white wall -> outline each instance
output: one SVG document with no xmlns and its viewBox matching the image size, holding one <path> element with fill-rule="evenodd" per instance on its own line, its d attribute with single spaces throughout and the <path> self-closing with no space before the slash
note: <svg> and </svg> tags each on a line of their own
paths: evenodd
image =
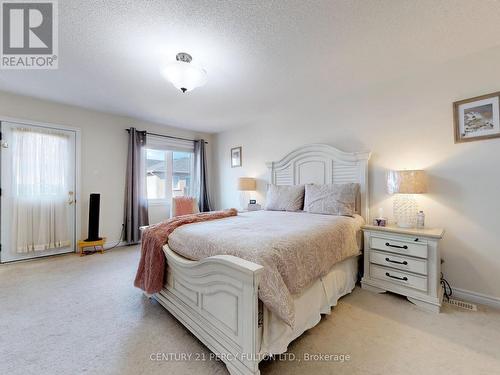
<svg viewBox="0 0 500 375">
<path fill-rule="evenodd" d="M 277 108 L 273 111 L 259 114 L 261 120 L 251 126 L 218 134 L 215 138 L 215 160 L 217 171 L 218 194 L 216 199 L 218 207 L 239 206 L 236 178 L 240 176 L 259 177 L 258 198 L 263 201 L 267 172 L 264 162 L 279 159 L 298 146 L 311 143 L 326 143 L 346 151 L 371 150 L 370 173 L 370 197 L 373 215 L 379 207 L 384 207 L 386 215 L 392 215 L 392 198 L 385 192 L 385 174 L 388 169 L 426 169 L 430 176 L 430 193 L 420 197 L 420 204 L 426 213 L 428 226 L 442 226 L 447 230 L 443 241 L 444 273 L 454 287 L 500 298 L 500 139 L 474 142 L 454 145 L 453 133 L 452 102 L 500 90 L 500 47 L 455 60 L 426 71 L 416 72 L 412 75 L 355 93 L 347 93 L 342 97 L 334 97 L 324 92 L 304 92 L 300 102 L 289 103 L 289 108 Z M 230 147 L 242 146 L 243 168 L 230 168 Z"/>
<path fill-rule="evenodd" d="M 140 130 L 146 130 L 162 134 L 184 137 L 193 139 L 202 137 L 208 141 L 208 151 L 211 155 L 212 140 L 209 134 L 199 133 L 146 122 L 126 117 L 108 114 L 42 100 L 0 92 L 0 118 L 7 117 L 68 126 L 81 129 L 81 238 L 86 238 L 88 221 L 88 202 L 89 194 L 93 192 L 101 192 L 100 234 L 107 237 L 109 242 L 115 242 L 119 239 L 123 220 L 124 195 L 127 148 L 127 134 L 124 129 L 133 126 Z M 159 212 L 156 207 L 152 209 L 156 220 Z"/>
</svg>

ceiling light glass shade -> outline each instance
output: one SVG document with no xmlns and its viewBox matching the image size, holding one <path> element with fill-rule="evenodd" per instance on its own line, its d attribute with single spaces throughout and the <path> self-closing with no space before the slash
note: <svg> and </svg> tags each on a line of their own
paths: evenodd
<svg viewBox="0 0 500 375">
<path fill-rule="evenodd" d="M 205 70 L 194 65 L 189 62 L 179 61 L 174 61 L 176 62 L 169 63 L 161 72 L 165 79 L 171 82 L 175 87 L 183 92 L 191 91 L 195 88 L 202 86 L 207 83 L 207 74 Z"/>
</svg>

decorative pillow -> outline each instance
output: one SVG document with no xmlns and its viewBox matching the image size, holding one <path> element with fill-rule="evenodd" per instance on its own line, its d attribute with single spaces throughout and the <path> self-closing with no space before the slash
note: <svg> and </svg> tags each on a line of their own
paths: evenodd
<svg viewBox="0 0 500 375">
<path fill-rule="evenodd" d="M 303 209 L 304 199 L 304 185 L 288 186 L 284 186 L 270 185 L 267 192 L 266 203 L 266 210 L 283 211 L 299 211 Z"/>
<path fill-rule="evenodd" d="M 171 217 L 174 217 L 198 213 L 199 211 L 196 198 L 192 197 L 184 196 L 179 197 L 174 197 L 172 200 L 172 208 Z"/>
<path fill-rule="evenodd" d="M 356 201 L 359 191 L 359 184 L 355 183 L 346 183 L 344 184 L 333 184 L 323 185 L 307 184 L 305 188 L 304 211 L 312 213 L 325 214 L 343 216 L 353 216 L 356 209 Z"/>
</svg>

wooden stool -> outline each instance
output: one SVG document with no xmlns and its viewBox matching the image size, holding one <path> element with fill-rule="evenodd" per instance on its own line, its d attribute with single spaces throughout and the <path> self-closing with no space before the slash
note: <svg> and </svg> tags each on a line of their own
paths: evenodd
<svg viewBox="0 0 500 375">
<path fill-rule="evenodd" d="M 86 247 L 94 247 L 94 251 L 98 251 L 97 246 L 101 247 L 100 251 L 102 255 L 104 252 L 104 245 L 106 241 L 105 237 L 102 238 L 102 239 L 94 241 L 88 241 L 82 240 L 78 241 L 79 254 L 82 256 L 86 255 L 84 251 L 85 246 Z"/>
</svg>

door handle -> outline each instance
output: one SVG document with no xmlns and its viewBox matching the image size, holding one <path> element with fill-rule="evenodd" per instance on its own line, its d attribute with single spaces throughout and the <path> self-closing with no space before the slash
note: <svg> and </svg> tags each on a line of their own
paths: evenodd
<svg viewBox="0 0 500 375">
<path fill-rule="evenodd" d="M 68 202 L 66 202 L 70 205 L 71 205 L 75 202 L 74 197 L 74 193 L 73 191 L 69 191 L 68 194 Z"/>
</svg>

